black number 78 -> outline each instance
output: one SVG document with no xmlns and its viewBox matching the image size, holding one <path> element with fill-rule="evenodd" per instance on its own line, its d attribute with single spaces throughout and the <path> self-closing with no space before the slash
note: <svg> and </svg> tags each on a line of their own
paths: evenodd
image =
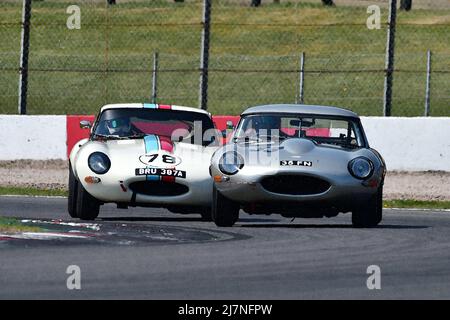
<svg viewBox="0 0 450 320">
<path fill-rule="evenodd" d="M 162 157 L 162 161 L 165 163 L 171 164 L 175 163 L 175 158 L 169 155 L 163 155 Z M 153 154 L 148 156 L 150 157 L 150 158 L 148 162 L 150 163 L 157 159 L 158 155 L 159 154 Z"/>
</svg>

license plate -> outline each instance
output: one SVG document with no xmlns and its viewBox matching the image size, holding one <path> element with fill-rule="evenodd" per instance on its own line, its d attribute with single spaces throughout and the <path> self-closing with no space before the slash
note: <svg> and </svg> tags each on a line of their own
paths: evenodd
<svg viewBox="0 0 450 320">
<path fill-rule="evenodd" d="M 149 168 L 136 168 L 135 171 L 136 176 L 144 176 L 151 175 L 162 176 L 166 176 L 182 178 L 186 178 L 186 171 L 179 170 L 173 169 L 150 168 Z"/>
<path fill-rule="evenodd" d="M 280 162 L 280 166 L 302 166 L 311 167 L 312 165 L 312 161 L 308 161 L 292 160 L 283 160 L 281 161 Z"/>
</svg>

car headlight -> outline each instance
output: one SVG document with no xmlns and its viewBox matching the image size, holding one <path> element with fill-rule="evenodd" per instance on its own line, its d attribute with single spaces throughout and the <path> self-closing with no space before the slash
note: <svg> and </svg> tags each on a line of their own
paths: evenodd
<svg viewBox="0 0 450 320">
<path fill-rule="evenodd" d="M 359 179 L 366 179 L 370 177 L 372 175 L 373 171 L 373 166 L 372 162 L 368 159 L 363 157 L 358 157 L 349 162 L 349 166 L 348 167 L 351 174 L 355 177 Z"/>
<path fill-rule="evenodd" d="M 98 174 L 105 174 L 110 168 L 111 164 L 110 160 L 106 154 L 99 152 L 94 152 L 89 156 L 88 161 L 88 165 L 90 169 L 94 172 Z"/>
<path fill-rule="evenodd" d="M 223 154 L 219 161 L 219 170 L 225 174 L 232 175 L 237 173 L 244 165 L 244 159 L 238 153 L 234 152 L 228 152 L 224 154 Z"/>
</svg>

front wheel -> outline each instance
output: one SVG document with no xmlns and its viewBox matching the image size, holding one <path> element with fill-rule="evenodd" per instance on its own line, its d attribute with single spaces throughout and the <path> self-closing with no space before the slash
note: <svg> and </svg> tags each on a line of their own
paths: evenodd
<svg viewBox="0 0 450 320">
<path fill-rule="evenodd" d="M 79 183 L 78 186 L 77 198 L 76 207 L 76 216 L 82 220 L 94 220 L 99 216 L 100 202 L 87 192 L 81 183 Z"/>
<path fill-rule="evenodd" d="M 382 207 L 383 189 L 381 185 L 376 194 L 374 194 L 370 200 L 364 205 L 354 209 L 352 213 L 352 223 L 354 227 L 361 228 L 367 228 L 376 227 L 382 220 Z"/>
<path fill-rule="evenodd" d="M 213 195 L 212 218 L 216 225 L 220 227 L 229 227 L 233 226 L 238 219 L 239 215 L 240 205 L 232 201 L 225 197 L 217 190 L 214 185 Z"/>
<path fill-rule="evenodd" d="M 69 190 L 68 199 L 68 212 L 71 218 L 77 218 L 76 211 L 76 204 L 77 200 L 78 186 L 79 182 L 78 181 L 73 173 L 71 164 L 69 162 L 69 179 L 68 186 Z"/>
</svg>

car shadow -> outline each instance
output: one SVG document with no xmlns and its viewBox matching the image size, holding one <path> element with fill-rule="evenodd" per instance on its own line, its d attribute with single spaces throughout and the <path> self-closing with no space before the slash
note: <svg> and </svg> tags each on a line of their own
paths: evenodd
<svg viewBox="0 0 450 320">
<path fill-rule="evenodd" d="M 124 222 L 122 221 L 129 222 L 207 222 L 209 221 L 204 221 L 199 217 L 181 217 L 177 216 L 173 217 L 131 217 L 128 216 L 124 217 L 100 217 L 97 219 L 101 221 L 118 222 Z M 257 218 L 259 219 L 247 218 L 243 218 L 238 221 L 247 223 L 248 222 L 257 223 L 255 222 L 267 223 L 280 221 L 275 219 L 265 219 Z"/>
<path fill-rule="evenodd" d="M 267 223 L 261 224 L 240 224 L 240 222 L 245 222 L 240 219 L 236 227 L 245 228 L 283 228 L 306 229 L 357 229 L 361 230 L 378 229 L 396 229 L 400 230 L 405 229 L 423 229 L 430 228 L 430 226 L 412 225 L 394 225 L 390 224 L 382 225 L 372 228 L 356 228 L 349 224 L 288 224 L 284 223 L 276 224 L 271 224 Z"/>
<path fill-rule="evenodd" d="M 212 221 L 205 221 L 201 219 L 203 218 L 197 217 L 189 217 L 184 217 L 100 217 L 97 219 L 101 221 L 120 222 L 124 221 L 133 222 L 203 222 L 207 223 L 208 222 L 212 223 Z M 273 222 L 272 223 L 279 221 L 280 220 L 274 219 L 265 219 L 257 218 L 259 219 L 247 218 L 242 218 L 238 220 L 241 222 L 258 223 L 256 222 L 267 223 Z"/>
<path fill-rule="evenodd" d="M 98 219 L 102 221 L 119 222 L 199 222 L 204 221 L 199 217 L 102 217 Z"/>
<path fill-rule="evenodd" d="M 272 222 L 274 224 L 279 221 L 280 221 L 279 219 L 261 218 L 239 218 L 239 222 L 251 222 L 255 223 L 260 222 L 260 223 L 265 222 L 263 223 L 268 223 Z"/>
</svg>

